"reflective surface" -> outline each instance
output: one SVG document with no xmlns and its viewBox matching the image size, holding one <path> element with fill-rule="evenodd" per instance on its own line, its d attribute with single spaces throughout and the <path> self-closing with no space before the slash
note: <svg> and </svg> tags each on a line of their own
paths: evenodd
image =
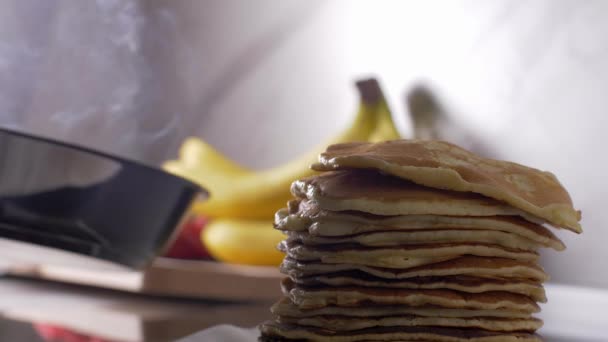
<svg viewBox="0 0 608 342">
<path fill-rule="evenodd" d="M 38 337 L 32 336 L 32 329 L 20 322 L 59 327 L 61 331 L 99 338 L 98 340 L 77 340 L 75 341 L 149 342 L 160 342 L 173 341 L 220 324 L 229 324 L 240 327 L 251 328 L 261 322 L 270 318 L 271 301 L 230 302 L 188 298 L 183 299 L 140 295 L 108 290 L 41 281 L 6 277 L 0 279 L 0 316 L 7 321 L 0 323 L 0 341 L 39 341 Z"/>
<path fill-rule="evenodd" d="M 100 153 L 61 143 L 0 129 L 0 237 L 59 249 L 110 261 L 137 268 L 145 266 L 163 248 L 174 232 L 194 199 L 203 191 L 194 184 L 156 169 Z"/>
<path fill-rule="evenodd" d="M 32 342 L 40 342 L 45 341 L 40 338 L 33 328 L 31 324 L 12 320 L 4 319 L 0 319 L 0 340 L 7 341 Z"/>
</svg>

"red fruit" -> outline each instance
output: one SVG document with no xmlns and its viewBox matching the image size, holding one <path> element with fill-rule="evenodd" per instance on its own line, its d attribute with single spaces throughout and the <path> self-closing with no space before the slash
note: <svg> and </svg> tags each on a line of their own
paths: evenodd
<svg viewBox="0 0 608 342">
<path fill-rule="evenodd" d="M 37 323 L 33 324 L 34 328 L 39 335 L 43 338 L 48 341 L 54 341 L 58 339 L 62 336 L 65 331 L 62 327 L 54 326 L 49 324 Z"/>
<path fill-rule="evenodd" d="M 66 342 L 88 342 L 90 339 L 90 337 L 86 335 L 81 334 L 71 330 L 65 330 L 65 331 L 62 337 L 61 336 L 61 341 Z"/>
<path fill-rule="evenodd" d="M 49 324 L 39 323 L 34 323 L 33 325 L 35 329 L 42 338 L 49 342 L 111 342 L 111 341 L 97 337 L 85 335 L 62 327 Z"/>
<path fill-rule="evenodd" d="M 210 255 L 205 248 L 201 241 L 201 233 L 207 222 L 207 218 L 199 215 L 188 220 L 175 241 L 165 256 L 173 258 L 184 259 L 211 259 Z"/>
</svg>

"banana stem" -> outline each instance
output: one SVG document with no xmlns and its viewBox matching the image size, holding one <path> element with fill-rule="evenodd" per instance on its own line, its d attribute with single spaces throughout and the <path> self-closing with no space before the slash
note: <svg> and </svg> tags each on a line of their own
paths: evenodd
<svg viewBox="0 0 608 342">
<path fill-rule="evenodd" d="M 369 106 L 373 106 L 377 105 L 379 101 L 384 101 L 384 95 L 378 81 L 374 78 L 368 78 L 370 79 L 360 80 L 356 82 L 356 86 L 360 94 L 361 101 Z"/>
<path fill-rule="evenodd" d="M 374 109 L 374 110 L 378 116 L 377 119 L 376 128 L 369 138 L 369 141 L 374 142 L 388 140 L 399 139 L 400 135 L 394 123 L 390 109 L 377 79 L 373 78 L 357 81 L 356 85 L 359 91 L 361 100 L 363 104 Z"/>
</svg>

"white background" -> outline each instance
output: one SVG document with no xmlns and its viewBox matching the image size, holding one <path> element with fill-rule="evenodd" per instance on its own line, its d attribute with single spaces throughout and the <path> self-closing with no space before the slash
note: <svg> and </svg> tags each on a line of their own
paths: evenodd
<svg viewBox="0 0 608 342">
<path fill-rule="evenodd" d="M 187 135 L 199 135 L 235 160 L 253 167 L 266 167 L 287 161 L 341 129 L 355 112 L 356 99 L 351 81 L 371 74 L 381 78 L 404 136 L 412 133 L 402 98 L 413 84 L 423 81 L 440 95 L 455 123 L 484 143 L 496 156 L 554 172 L 570 191 L 576 206 L 583 210 L 585 234 L 578 236 L 563 231 L 560 235 L 569 247 L 565 253 L 547 252 L 543 262 L 555 281 L 592 286 L 608 287 L 608 276 L 602 264 L 606 257 L 608 211 L 604 207 L 607 190 L 608 155 L 604 150 L 608 104 L 608 2 L 564 0 L 504 1 L 194 1 L 148 1 L 6 0 L 0 6 L 0 124 L 81 143 L 154 164 L 173 156 L 180 141 Z M 459 134 L 451 137 L 458 144 Z"/>
</svg>

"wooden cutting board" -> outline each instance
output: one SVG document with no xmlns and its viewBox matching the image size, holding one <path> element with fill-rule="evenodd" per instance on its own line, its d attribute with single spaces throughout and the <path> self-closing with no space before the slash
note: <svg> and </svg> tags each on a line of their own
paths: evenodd
<svg viewBox="0 0 608 342">
<path fill-rule="evenodd" d="M 7 272 L 12 275 L 77 284 L 144 294 L 180 297 L 200 298 L 231 301 L 274 300 L 280 296 L 280 282 L 281 276 L 276 267 L 267 267 L 224 264 L 210 261 L 196 261 L 159 258 L 146 271 L 88 269 L 64 266 L 39 264 L 35 265 L 8 265 Z"/>
<path fill-rule="evenodd" d="M 136 293 L 164 296 L 198 298 L 231 301 L 247 301 L 274 300 L 280 297 L 280 281 L 282 277 L 277 267 L 269 267 L 225 264 L 211 261 L 183 260 L 164 258 L 157 258 L 145 271 L 137 271 L 102 262 L 95 259 L 55 250 L 44 249 L 37 246 L 1 239 L 0 244 L 0 270 L 17 276 L 84 285 Z"/>
</svg>

